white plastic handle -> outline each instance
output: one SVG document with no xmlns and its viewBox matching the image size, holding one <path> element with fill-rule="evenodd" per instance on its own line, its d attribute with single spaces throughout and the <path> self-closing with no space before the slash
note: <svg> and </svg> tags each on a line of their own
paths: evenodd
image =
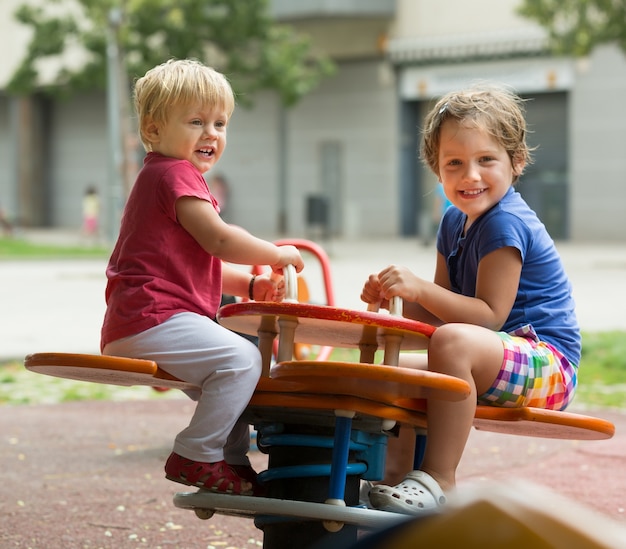
<svg viewBox="0 0 626 549">
<path fill-rule="evenodd" d="M 399 296 L 395 296 L 390 299 L 389 310 L 391 315 L 398 316 L 402 316 L 403 312 L 403 300 Z"/>
<path fill-rule="evenodd" d="M 395 296 L 391 298 L 389 305 L 389 311 L 391 315 L 398 316 L 402 316 L 403 312 L 403 300 L 399 296 Z M 378 312 L 380 307 L 380 303 L 369 303 L 367 309 L 370 312 Z"/>
<path fill-rule="evenodd" d="M 283 269 L 284 278 L 285 286 L 285 295 L 284 302 L 298 303 L 298 293 L 297 276 L 295 268 L 293 265 L 286 265 Z"/>
</svg>

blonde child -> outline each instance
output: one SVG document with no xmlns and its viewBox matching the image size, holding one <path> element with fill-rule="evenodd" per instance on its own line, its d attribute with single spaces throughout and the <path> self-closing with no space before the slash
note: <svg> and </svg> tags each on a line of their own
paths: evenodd
<svg viewBox="0 0 626 549">
<path fill-rule="evenodd" d="M 455 487 L 456 471 L 466 443 L 478 403 L 499 406 L 530 406 L 563 410 L 574 396 L 581 345 L 571 286 L 553 242 L 542 223 L 513 187 L 531 158 L 527 142 L 522 100 L 507 90 L 490 87 L 475 87 L 444 96 L 426 117 L 422 155 L 429 168 L 437 175 L 452 206 L 445 212 L 438 231 L 436 268 L 433 283 L 423 279 L 404 267 L 392 265 L 367 279 L 361 297 L 367 303 L 382 301 L 384 306 L 393 295 L 404 298 L 404 315 L 439 325 L 429 342 L 427 355 L 404 354 L 400 366 L 425 368 L 467 380 L 472 390 L 468 399 L 458 402 L 428 399 L 428 439 L 421 469 L 402 476 L 413 468 L 414 434 L 408 429 L 401 429 L 400 438 L 390 440 L 385 481 L 369 491 L 370 502 L 377 508 L 409 514 L 444 504 L 447 494 Z"/>
<path fill-rule="evenodd" d="M 140 133 L 147 155 L 125 207 L 118 239 L 107 268 L 106 309 L 100 344 L 103 354 L 155 360 L 164 371 L 199 387 L 186 393 L 198 403 L 188 426 L 178 434 L 164 469 L 167 479 L 224 493 L 249 494 L 261 492 L 247 455 L 249 448 L 249 426 L 239 419 L 254 390 L 261 373 L 260 353 L 254 344 L 213 322 L 222 292 L 262 300 L 280 300 L 284 295 L 284 284 L 264 275 L 256 277 L 224 264 L 268 264 L 276 274 L 291 263 L 300 272 L 304 265 L 297 249 L 290 246 L 277 247 L 221 220 L 218 205 L 202 176 L 220 159 L 226 145 L 226 129 L 234 107 L 234 95 L 225 76 L 193 60 L 171 60 L 150 70 L 135 83 L 134 96 Z"/>
</svg>

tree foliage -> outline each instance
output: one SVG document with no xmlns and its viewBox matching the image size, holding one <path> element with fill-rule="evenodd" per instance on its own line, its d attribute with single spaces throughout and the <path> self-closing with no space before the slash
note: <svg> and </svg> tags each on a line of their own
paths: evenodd
<svg viewBox="0 0 626 549">
<path fill-rule="evenodd" d="M 626 0 L 523 0 L 518 10 L 520 14 L 537 22 L 548 31 L 552 48 L 556 53 L 580 56 L 586 55 L 597 45 L 604 43 L 616 43 L 626 52 Z"/>
<path fill-rule="evenodd" d="M 333 72 L 333 64 L 326 57 L 313 55 L 308 38 L 294 32 L 292 28 L 278 24 L 269 17 L 267 0 L 75 0 L 73 4 L 65 0 L 47 0 L 47 3 L 23 4 L 15 13 L 17 20 L 32 28 L 33 34 L 25 56 L 8 85 L 9 92 L 24 95 L 36 90 L 46 93 L 71 93 L 82 90 L 104 89 L 106 85 L 107 32 L 113 32 L 131 82 L 150 68 L 170 58 L 198 58 L 229 76 L 241 104 L 259 89 L 272 89 L 277 91 L 286 107 L 292 105 L 317 86 L 321 78 Z M 60 68 L 51 79 L 44 77 L 41 69 L 46 59 Z M 112 9 L 121 14 L 119 24 L 111 24 Z M 85 61 L 76 67 L 76 57 Z"/>
</svg>

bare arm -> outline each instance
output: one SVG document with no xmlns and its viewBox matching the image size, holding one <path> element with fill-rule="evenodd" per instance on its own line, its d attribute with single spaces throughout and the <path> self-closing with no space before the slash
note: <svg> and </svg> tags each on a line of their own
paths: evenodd
<svg viewBox="0 0 626 549">
<path fill-rule="evenodd" d="M 249 286 L 252 276 L 249 272 L 242 271 L 223 263 L 222 270 L 222 292 L 229 295 L 238 296 L 247 298 L 248 294 Z"/>
<path fill-rule="evenodd" d="M 417 302 L 404 300 L 403 307 L 403 316 L 409 318 L 427 323 L 436 326 L 443 324 L 442 320 L 426 309 L 422 305 Z M 380 303 L 382 308 L 389 308 L 389 301 L 384 297 L 379 278 L 379 274 L 372 274 L 364 286 L 361 296 L 362 300 L 368 303 Z M 441 254 L 437 253 L 437 261 L 434 279 L 434 283 L 442 287 L 446 288 L 450 287 L 446 263 L 445 259 Z"/>
<path fill-rule="evenodd" d="M 294 246 L 283 246 L 279 247 L 271 243 L 253 236 L 241 228 L 228 224 L 223 221 L 210 203 L 204 200 L 193 197 L 181 197 L 176 202 L 176 212 L 179 223 L 185 228 L 206 252 L 224 261 L 236 264 L 263 265 L 269 265 L 273 271 L 281 272 L 284 265 L 293 264 L 299 273 L 303 267 L 303 262 L 300 254 Z"/>
<path fill-rule="evenodd" d="M 403 312 L 404 316 L 436 326 L 443 324 L 442 320 L 426 309 L 420 304 L 416 302 L 405 302 Z M 433 279 L 435 284 L 443 288 L 450 289 L 450 284 L 445 256 L 441 254 L 437 253 L 435 274 Z"/>
<path fill-rule="evenodd" d="M 460 322 L 474 324 L 497 330 L 501 328 L 509 315 L 517 293 L 521 273 L 522 263 L 519 251 L 511 247 L 505 247 L 494 251 L 483 258 L 479 264 L 475 297 L 464 296 L 449 290 L 449 281 L 446 268 L 444 277 L 445 259 L 438 256 L 435 282 L 430 282 L 418 277 L 406 268 L 393 265 L 385 269 L 378 275 L 381 295 L 387 299 L 396 295 L 402 297 L 405 302 L 405 315 L 432 323 L 433 317 L 443 322 Z M 425 310 L 429 315 L 422 315 Z"/>
</svg>

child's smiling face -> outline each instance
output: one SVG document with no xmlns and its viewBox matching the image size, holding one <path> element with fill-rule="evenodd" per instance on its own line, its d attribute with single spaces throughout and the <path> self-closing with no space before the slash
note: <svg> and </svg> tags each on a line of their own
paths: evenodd
<svg viewBox="0 0 626 549">
<path fill-rule="evenodd" d="M 505 148 L 488 133 L 474 123 L 450 119 L 444 121 L 441 127 L 439 151 L 439 176 L 444 188 L 445 193 L 451 202 L 468 216 L 468 224 L 470 224 L 501 200 L 518 175 L 522 172 L 524 166 L 522 162 L 513 165 L 510 157 Z"/>
<path fill-rule="evenodd" d="M 224 109 L 217 107 L 210 107 L 198 105 L 182 105 L 171 108 L 166 123 L 151 125 L 149 134 L 153 151 L 168 157 L 189 160 L 201 173 L 205 173 L 215 165 L 221 156 L 226 146 L 226 132 L 228 121 L 228 115 Z"/>
</svg>

